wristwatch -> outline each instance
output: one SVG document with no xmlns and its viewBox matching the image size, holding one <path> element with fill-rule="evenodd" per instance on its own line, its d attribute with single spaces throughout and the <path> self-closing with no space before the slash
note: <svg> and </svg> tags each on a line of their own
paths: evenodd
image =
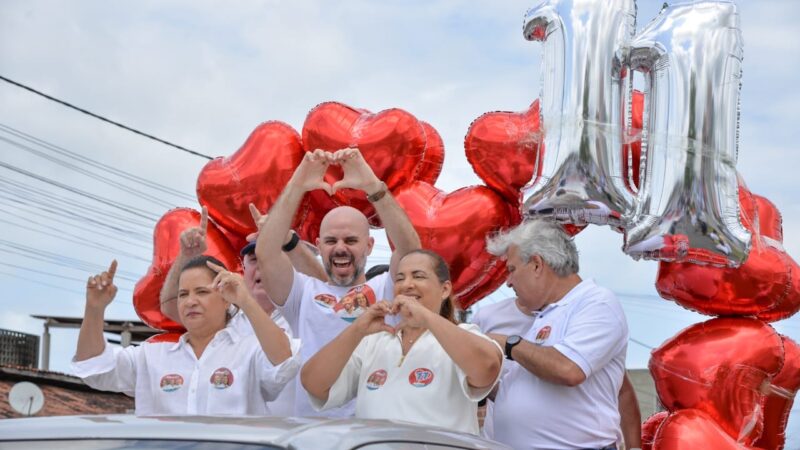
<svg viewBox="0 0 800 450">
<path fill-rule="evenodd" d="M 513 348 L 521 342 L 522 338 L 518 335 L 511 335 L 507 337 L 505 345 L 505 355 L 506 359 L 510 360 L 514 360 L 511 353 Z"/>
</svg>

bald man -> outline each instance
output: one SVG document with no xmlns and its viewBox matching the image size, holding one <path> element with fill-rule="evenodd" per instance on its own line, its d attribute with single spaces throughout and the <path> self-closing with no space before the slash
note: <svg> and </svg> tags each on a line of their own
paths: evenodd
<svg viewBox="0 0 800 450">
<path fill-rule="evenodd" d="M 305 361 L 340 333 L 364 311 L 365 307 L 379 301 L 393 298 L 393 281 L 399 260 L 407 253 L 420 247 L 419 238 L 407 216 L 382 181 L 378 179 L 357 149 L 344 149 L 332 154 L 321 150 L 307 153 L 271 210 L 259 233 L 256 246 L 256 253 L 261 274 L 269 296 L 283 314 L 297 337 L 302 341 L 301 355 Z M 367 280 L 365 274 L 366 261 L 373 248 L 374 240 L 370 237 L 368 219 L 359 211 L 350 207 L 339 207 L 330 211 L 322 220 L 317 244 L 329 281 L 324 281 L 302 274 L 294 269 L 289 259 L 282 251 L 283 242 L 302 199 L 307 192 L 320 188 L 330 194 L 342 188 L 362 190 L 374 207 L 384 226 L 388 237 L 395 246 L 388 272 Z M 311 407 L 306 391 L 297 382 L 295 416 L 320 415 Z M 322 179 L 331 164 L 342 167 L 344 177 L 332 186 Z M 324 411 L 328 417 L 348 417 L 354 413 L 354 402 L 340 408 Z"/>
</svg>

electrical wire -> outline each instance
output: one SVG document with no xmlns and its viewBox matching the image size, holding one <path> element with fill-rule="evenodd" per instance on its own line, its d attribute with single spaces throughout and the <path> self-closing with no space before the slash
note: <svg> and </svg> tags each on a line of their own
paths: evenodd
<svg viewBox="0 0 800 450">
<path fill-rule="evenodd" d="M 104 164 L 82 155 L 19 130 L 2 123 L 0 123 L 0 132 L 4 132 L 18 138 L 74 160 L 120 177 L 157 191 L 177 197 L 185 201 L 193 202 L 197 201 L 194 195 L 190 195 L 156 182 L 145 179 L 129 172 L 124 171 L 108 164 Z"/>
<path fill-rule="evenodd" d="M 0 75 L 0 79 L 8 83 L 16 86 L 72 109 L 118 127 L 163 144 L 191 154 L 197 156 L 210 160 L 214 158 L 186 148 L 143 132 L 89 111 L 71 104 L 65 101 L 58 99 L 33 88 Z"/>
</svg>

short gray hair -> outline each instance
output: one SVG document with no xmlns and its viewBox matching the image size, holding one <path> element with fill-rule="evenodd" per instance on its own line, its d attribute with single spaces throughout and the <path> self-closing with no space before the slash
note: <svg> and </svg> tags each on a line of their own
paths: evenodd
<svg viewBox="0 0 800 450">
<path fill-rule="evenodd" d="M 560 225 L 548 220 L 538 219 L 526 221 L 514 228 L 487 238 L 487 250 L 492 254 L 498 256 L 506 255 L 512 245 L 517 247 L 522 260 L 526 263 L 535 255 L 539 256 L 560 278 L 579 272 L 578 252 L 573 240 Z"/>
</svg>

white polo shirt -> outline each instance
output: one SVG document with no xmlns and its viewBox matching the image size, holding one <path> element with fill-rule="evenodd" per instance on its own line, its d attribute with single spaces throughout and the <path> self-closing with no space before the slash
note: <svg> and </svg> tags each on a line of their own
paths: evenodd
<svg viewBox="0 0 800 450">
<path fill-rule="evenodd" d="M 627 323 L 620 303 L 610 290 L 598 286 L 589 279 L 577 285 L 559 301 L 544 307 L 523 339 L 539 345 L 553 347 L 580 367 L 588 378 L 576 387 L 555 384 L 538 378 L 519 365 L 513 366 L 503 378 L 494 405 L 494 438 L 516 449 L 570 449 L 599 448 L 616 442 L 619 436 L 620 419 L 618 407 L 618 396 L 624 375 L 628 333 Z"/>
<path fill-rule="evenodd" d="M 505 335 L 524 335 L 534 322 L 535 315 L 529 315 L 522 312 L 517 305 L 515 296 L 492 304 L 481 307 L 472 318 L 472 323 L 477 325 L 483 333 L 495 333 Z M 494 439 L 493 413 L 494 401 L 488 400 L 486 404 L 486 413 L 480 435 L 489 439 Z M 503 375 L 518 363 L 504 358 L 501 374 L 501 384 Z"/>
<path fill-rule="evenodd" d="M 302 361 L 306 361 L 347 327 L 363 312 L 363 308 L 357 306 L 355 298 L 362 294 L 370 305 L 378 301 L 393 298 L 393 283 L 388 272 L 374 277 L 365 284 L 352 287 L 341 287 L 332 285 L 295 271 L 293 281 L 286 303 L 278 308 L 286 319 L 294 333 L 303 343 L 301 351 Z M 313 408 L 309 402 L 308 395 L 299 380 L 296 384 L 295 405 L 294 416 L 320 416 L 319 412 Z M 334 410 L 326 411 L 326 417 L 351 417 L 354 412 L 354 404 L 348 404 Z"/>
<path fill-rule="evenodd" d="M 296 383 L 299 383 L 299 371 L 297 376 L 287 383 L 276 398 L 266 403 L 266 415 L 271 416 L 294 416 L 294 401 L 296 393 Z M 253 334 L 254 332 L 251 324 L 244 314 L 238 314 L 231 319 L 231 326 L 235 327 L 241 335 Z M 292 337 L 293 335 L 291 328 L 286 320 L 278 309 L 274 309 L 271 315 L 271 318 L 277 326 L 286 332 L 288 336 Z"/>
<path fill-rule="evenodd" d="M 477 402 L 490 392 L 497 380 L 490 386 L 480 389 L 469 386 L 464 371 L 455 364 L 431 332 L 425 330 L 403 358 L 400 337 L 386 332 L 377 333 L 364 337 L 330 390 L 328 401 L 324 404 L 316 398 L 310 397 L 315 408 L 324 409 L 335 407 L 356 399 L 356 417 L 400 420 L 477 434 L 478 430 L 477 413 Z M 462 323 L 459 327 L 493 342 L 501 354 L 500 346 L 481 333 L 476 325 Z"/>
<path fill-rule="evenodd" d="M 72 371 L 94 389 L 124 393 L 135 398 L 135 414 L 140 415 L 266 415 L 265 403 L 276 398 L 285 385 L 296 376 L 300 368 L 299 341 L 290 338 L 292 356 L 277 366 L 270 364 L 254 333 L 244 334 L 231 325 L 217 332 L 198 360 L 186 340 L 189 335 L 183 334 L 177 343 L 144 343 L 140 346 L 123 348 L 106 346 L 102 354 L 86 360 L 72 362 Z"/>
</svg>

